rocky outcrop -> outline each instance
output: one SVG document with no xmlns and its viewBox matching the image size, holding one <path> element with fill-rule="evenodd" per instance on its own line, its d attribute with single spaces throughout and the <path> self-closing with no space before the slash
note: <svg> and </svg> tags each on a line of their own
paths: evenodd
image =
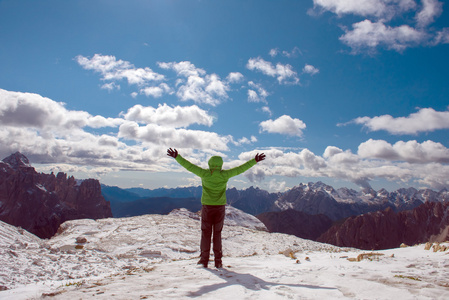
<svg viewBox="0 0 449 300">
<path fill-rule="evenodd" d="M 319 215 L 311 215 L 298 211 L 290 209 L 280 212 L 268 212 L 257 215 L 257 217 L 267 228 L 269 232 L 279 232 L 294 235 L 301 238 L 315 240 L 322 234 L 332 226 L 332 220 L 326 216 L 321 214 Z"/>
<path fill-rule="evenodd" d="M 444 241 L 449 239 L 448 229 L 449 225 L 449 202 L 432 202 L 428 201 L 414 209 L 396 213 L 390 208 L 377 212 L 351 217 L 335 225 L 316 240 L 342 247 L 352 247 L 369 250 L 375 250 L 397 248 L 402 244 L 411 245 L 428 242 L 428 241 L 437 242 Z"/>
<path fill-rule="evenodd" d="M 67 178 L 66 174 L 61 172 L 56 175 L 36 172 L 25 156 L 18 152 L 0 161 L 0 220 L 15 226 L 19 226 L 42 238 L 49 238 L 55 234 L 60 224 L 68 220 L 87 218 L 94 219 L 112 217 L 110 205 L 102 196 L 99 180 L 88 179 L 78 183 L 73 176 Z"/>
</svg>

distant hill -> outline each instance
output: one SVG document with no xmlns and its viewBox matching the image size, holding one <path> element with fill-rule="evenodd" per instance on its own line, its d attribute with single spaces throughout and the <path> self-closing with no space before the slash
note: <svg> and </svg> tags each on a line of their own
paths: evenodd
<svg viewBox="0 0 449 300">
<path fill-rule="evenodd" d="M 131 202 L 127 202 L 111 201 L 111 209 L 115 218 L 138 216 L 148 214 L 169 214 L 172 210 L 180 208 L 185 208 L 193 212 L 199 211 L 201 208 L 201 204 L 199 200 L 195 198 L 181 198 L 159 197 L 155 197 L 151 198 L 142 198 Z"/>
<path fill-rule="evenodd" d="M 172 209 L 179 208 L 186 208 L 193 211 L 201 209 L 201 200 L 202 186 L 192 187 L 172 188 L 168 189 L 162 188 L 152 190 L 140 188 L 129 188 L 123 189 L 113 186 L 102 185 L 102 193 L 105 199 L 111 203 L 111 209 L 114 217 L 135 216 L 150 213 L 157 213 L 168 214 Z M 251 187 L 244 190 L 238 190 L 234 188 L 226 190 L 227 196 L 228 204 L 247 213 L 254 215 L 271 210 L 280 193 L 271 193 L 257 188 Z"/>
</svg>

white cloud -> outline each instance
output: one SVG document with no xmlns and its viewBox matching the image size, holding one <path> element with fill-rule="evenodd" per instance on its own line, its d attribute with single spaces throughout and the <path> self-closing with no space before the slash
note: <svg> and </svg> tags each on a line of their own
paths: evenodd
<svg viewBox="0 0 449 300">
<path fill-rule="evenodd" d="M 431 108 L 422 108 L 417 113 L 413 113 L 406 117 L 399 117 L 395 118 L 390 115 L 384 115 L 371 118 L 366 116 L 357 118 L 351 122 L 366 126 L 369 130 L 374 131 L 384 130 L 392 134 L 417 134 L 420 132 L 429 132 L 441 129 L 449 129 L 449 111 L 436 111 Z"/>
<path fill-rule="evenodd" d="M 271 191 L 283 192 L 289 189 L 286 186 L 286 182 L 284 181 L 279 181 L 275 179 L 273 179 L 269 181 L 268 186 L 268 190 Z"/>
<path fill-rule="evenodd" d="M 87 126 L 95 128 L 106 127 L 116 127 L 122 123 L 122 119 L 109 118 L 105 118 L 101 116 L 93 116 L 86 112 L 82 111 L 77 111 L 67 110 L 62 102 L 56 102 L 50 99 L 37 94 L 29 93 L 13 92 L 0 89 L 0 124 L 5 126 L 24 127 L 31 127 L 39 130 L 44 129 L 61 131 L 81 128 Z"/>
<path fill-rule="evenodd" d="M 261 84 L 257 84 L 252 81 L 248 81 L 248 85 L 251 89 L 248 90 L 248 101 L 251 102 L 257 102 L 255 103 L 261 102 L 266 104 L 268 103 L 266 99 L 267 96 L 269 96 L 269 93 L 263 88 Z"/>
<path fill-rule="evenodd" d="M 162 83 L 158 86 L 151 86 L 143 88 L 140 91 L 140 93 L 144 94 L 147 96 L 151 96 L 155 98 L 161 98 L 164 93 L 167 94 L 172 94 L 173 92 L 171 88 L 165 83 Z"/>
<path fill-rule="evenodd" d="M 191 100 L 197 103 L 215 106 L 219 104 L 228 97 L 229 86 L 219 78 L 218 74 L 207 74 L 203 69 L 197 68 L 191 63 L 186 61 L 177 63 L 176 62 L 164 63 L 158 63 L 161 68 L 174 70 L 178 76 L 186 77 L 187 81 L 177 81 L 178 90 L 176 94 L 183 101 L 187 101 Z"/>
<path fill-rule="evenodd" d="M 371 139 L 359 145 L 358 152 L 359 155 L 364 158 L 376 158 L 388 160 L 398 160 L 413 163 L 449 163 L 449 149 L 445 147 L 440 143 L 437 143 L 429 140 L 419 144 L 417 141 L 413 140 L 405 142 L 403 141 L 399 141 L 392 145 L 385 141 L 381 140 L 373 140 Z"/>
<path fill-rule="evenodd" d="M 439 17 L 441 15 L 443 3 L 438 1 L 439 0 L 422 0 L 422 10 L 417 13 L 416 18 L 418 27 L 423 27 L 427 26 L 435 21 L 435 18 Z"/>
<path fill-rule="evenodd" d="M 257 138 L 255 136 L 251 136 L 249 140 L 247 137 L 244 137 L 235 142 L 236 141 L 233 141 L 234 145 L 235 145 L 239 146 L 245 144 L 251 144 L 257 142 Z"/>
<path fill-rule="evenodd" d="M 449 28 L 443 28 L 442 30 L 437 32 L 434 39 L 431 43 L 432 45 L 445 44 L 449 44 Z"/>
<path fill-rule="evenodd" d="M 248 101 L 251 102 L 260 102 L 260 100 L 259 96 L 258 96 L 256 91 L 252 90 L 248 90 Z"/>
<path fill-rule="evenodd" d="M 99 54 L 95 54 L 92 58 L 89 58 L 79 55 L 75 58 L 79 65 L 80 65 L 85 69 L 101 73 L 103 77 L 102 80 L 111 81 L 117 81 L 125 79 L 127 80 L 129 84 L 143 85 L 155 81 L 161 81 L 165 79 L 164 75 L 159 74 L 147 67 L 145 68 L 137 68 L 129 62 L 121 60 L 117 60 L 114 56 L 107 56 Z"/>
<path fill-rule="evenodd" d="M 253 157 L 258 152 L 264 152 L 268 158 L 244 174 L 251 180 L 257 180 L 272 176 L 331 178 L 351 181 L 363 187 L 370 187 L 370 181 L 380 179 L 410 185 L 418 184 L 437 189 L 446 188 L 449 184 L 449 160 L 448 149 L 438 143 L 427 141 L 420 144 L 415 141 L 401 142 L 391 145 L 384 141 L 369 140 L 359 146 L 358 154 L 354 154 L 349 150 L 343 150 L 334 146 L 327 147 L 322 157 L 306 149 L 296 152 L 273 148 L 242 153 L 238 156 L 241 162 Z"/>
<path fill-rule="evenodd" d="M 288 64 L 284 65 L 278 62 L 275 67 L 271 62 L 266 61 L 260 57 L 256 57 L 258 58 L 253 58 L 249 59 L 246 66 L 249 70 L 258 71 L 264 74 L 272 77 L 276 77 L 280 84 L 285 83 L 299 84 L 299 79 L 296 72 L 294 71 L 292 66 Z"/>
<path fill-rule="evenodd" d="M 273 57 L 277 56 L 279 52 L 279 49 L 278 48 L 274 48 L 270 50 L 269 53 L 270 56 Z"/>
<path fill-rule="evenodd" d="M 107 89 L 105 90 L 111 91 L 115 89 L 120 90 L 120 85 L 115 84 L 117 83 L 111 82 L 110 83 L 106 83 L 101 86 L 101 89 Z"/>
<path fill-rule="evenodd" d="M 315 8 L 321 9 L 324 11 L 329 11 L 341 16 L 341 15 L 352 14 L 360 16 L 372 16 L 380 18 L 390 18 L 397 14 L 410 10 L 416 7 L 416 4 L 414 0 L 313 0 Z"/>
<path fill-rule="evenodd" d="M 340 40 L 352 48 L 354 52 L 367 49 L 369 50 L 377 48 L 379 46 L 384 46 L 389 49 L 393 49 L 397 51 L 402 51 L 408 47 L 419 45 L 419 44 L 428 39 L 427 33 L 416 29 L 407 25 L 403 25 L 396 27 L 391 27 L 386 25 L 381 21 L 372 23 L 370 20 L 366 20 L 353 24 L 353 30 L 347 30 L 344 35 L 340 37 Z"/>
<path fill-rule="evenodd" d="M 301 52 L 299 48 L 295 46 L 291 51 L 288 51 L 284 50 L 281 52 L 278 48 L 274 48 L 269 51 L 269 55 L 272 57 L 276 57 L 279 53 L 282 53 L 282 55 L 288 58 L 292 58 L 298 56 L 296 55 L 301 54 Z"/>
<path fill-rule="evenodd" d="M 229 150 L 227 143 L 231 142 L 231 137 L 221 136 L 216 133 L 197 130 L 178 129 L 171 127 L 154 124 L 149 124 L 145 126 L 139 126 L 137 122 L 128 121 L 120 126 L 118 136 L 120 138 L 142 142 L 165 147 L 187 148 L 200 149 L 212 149 L 220 151 L 225 151 Z"/>
<path fill-rule="evenodd" d="M 343 153 L 343 150 L 337 147 L 333 146 L 327 146 L 323 154 L 323 157 L 326 158 L 330 158 L 338 154 Z"/>
<path fill-rule="evenodd" d="M 299 119 L 293 118 L 287 115 L 284 115 L 275 120 L 269 120 L 261 122 L 260 125 L 261 131 L 265 131 L 269 133 L 276 133 L 289 135 L 293 136 L 297 136 L 301 137 L 303 135 L 303 131 L 306 127 L 305 123 Z"/>
<path fill-rule="evenodd" d="M 208 114 L 205 110 L 201 109 L 196 105 L 184 107 L 177 106 L 175 107 L 171 107 L 166 104 L 159 104 L 157 108 L 151 107 L 152 106 L 144 107 L 141 105 L 136 105 L 130 108 L 123 115 L 126 120 L 135 121 L 140 123 L 155 124 L 176 128 L 183 127 L 187 127 L 193 124 L 197 124 L 209 126 L 213 125 L 213 117 Z"/>
<path fill-rule="evenodd" d="M 296 55 L 301 54 L 301 52 L 299 48 L 295 46 L 291 51 L 282 51 L 282 55 L 288 58 L 292 58 L 298 56 Z"/>
<path fill-rule="evenodd" d="M 310 74 L 310 75 L 314 75 L 318 73 L 319 73 L 319 69 L 311 65 L 307 64 L 306 63 L 303 69 L 303 73 Z"/>
<path fill-rule="evenodd" d="M 197 68 L 195 65 L 188 61 L 184 61 L 180 62 L 159 62 L 158 64 L 160 68 L 165 69 L 169 69 L 173 70 L 180 76 L 186 77 L 187 78 L 193 76 L 198 77 L 206 75 L 206 71 L 200 68 Z"/>
<path fill-rule="evenodd" d="M 226 79 L 228 83 L 238 83 L 242 81 L 244 77 L 240 72 L 230 72 Z"/>
<path fill-rule="evenodd" d="M 267 106 L 265 106 L 261 108 L 262 111 L 266 113 L 270 116 L 272 115 L 272 113 L 269 107 Z"/>
<path fill-rule="evenodd" d="M 440 30 L 430 27 L 442 13 L 442 9 L 443 3 L 437 0 L 422 0 L 419 6 L 414 0 L 314 0 L 314 7 L 315 11 L 329 11 L 334 13 L 341 17 L 348 15 L 353 15 L 365 18 L 364 20 L 353 23 L 351 30 L 346 29 L 346 26 L 340 25 L 346 32 L 340 38 L 341 41 L 352 48 L 352 53 L 357 53 L 361 51 L 366 51 L 373 52 L 379 47 L 383 47 L 400 52 L 410 47 L 423 46 L 434 46 L 441 43 L 447 43 L 447 27 Z M 415 12 L 414 24 L 412 24 L 408 15 Z"/>
<path fill-rule="evenodd" d="M 54 164 L 52 168 L 75 169 L 79 170 L 83 168 L 97 173 L 122 169 L 131 170 L 166 171 L 167 166 L 160 162 L 165 158 L 166 147 L 173 146 L 184 148 L 204 149 L 204 151 L 220 151 L 229 150 L 227 144 L 233 141 L 231 136 L 221 136 L 215 133 L 196 130 L 177 129 L 174 127 L 183 127 L 195 124 L 210 126 L 213 121 L 212 117 L 205 111 L 196 106 L 184 107 L 170 107 L 166 105 L 161 105 L 157 108 L 137 106 L 130 108 L 123 118 L 108 118 L 101 116 L 93 116 L 86 112 L 67 110 L 62 104 L 36 94 L 11 92 L 0 89 L 0 154 L 6 156 L 19 150 L 32 160 L 49 164 Z M 120 126 L 117 133 L 97 134 L 85 131 L 85 127 L 97 128 L 104 127 L 115 127 Z M 136 141 L 130 145 L 122 141 L 124 139 Z M 145 126 L 141 126 L 136 122 L 152 122 Z"/>
</svg>

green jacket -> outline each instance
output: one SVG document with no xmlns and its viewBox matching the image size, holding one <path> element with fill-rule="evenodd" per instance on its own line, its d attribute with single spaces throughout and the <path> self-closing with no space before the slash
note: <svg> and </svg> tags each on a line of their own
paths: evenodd
<svg viewBox="0 0 449 300">
<path fill-rule="evenodd" d="M 226 193 L 227 183 L 229 179 L 244 172 L 257 164 L 256 160 L 252 159 L 245 163 L 237 167 L 226 170 L 222 170 L 223 161 L 220 156 L 212 156 L 208 162 L 209 169 L 204 169 L 191 163 L 178 154 L 176 160 L 179 164 L 189 171 L 200 177 L 202 180 L 202 192 L 201 203 L 204 205 L 226 205 Z"/>
</svg>

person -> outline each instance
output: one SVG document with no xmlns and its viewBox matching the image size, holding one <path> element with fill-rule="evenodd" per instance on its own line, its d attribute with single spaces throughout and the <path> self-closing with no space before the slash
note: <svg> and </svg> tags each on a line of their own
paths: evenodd
<svg viewBox="0 0 449 300">
<path fill-rule="evenodd" d="M 221 232 L 223 227 L 225 215 L 226 195 L 226 191 L 227 183 L 230 178 L 238 175 L 246 171 L 261 161 L 265 159 L 265 153 L 258 154 L 254 158 L 239 166 L 231 169 L 222 170 L 223 160 L 221 156 L 213 156 L 208 160 L 209 169 L 204 169 L 190 162 L 181 156 L 176 149 L 168 148 L 167 155 L 173 157 L 183 167 L 194 174 L 200 177 L 202 181 L 201 214 L 201 237 L 200 248 L 201 252 L 198 264 L 207 267 L 209 262 L 212 234 L 213 232 L 213 249 L 215 265 L 216 268 L 222 268 L 222 247 Z"/>
</svg>

